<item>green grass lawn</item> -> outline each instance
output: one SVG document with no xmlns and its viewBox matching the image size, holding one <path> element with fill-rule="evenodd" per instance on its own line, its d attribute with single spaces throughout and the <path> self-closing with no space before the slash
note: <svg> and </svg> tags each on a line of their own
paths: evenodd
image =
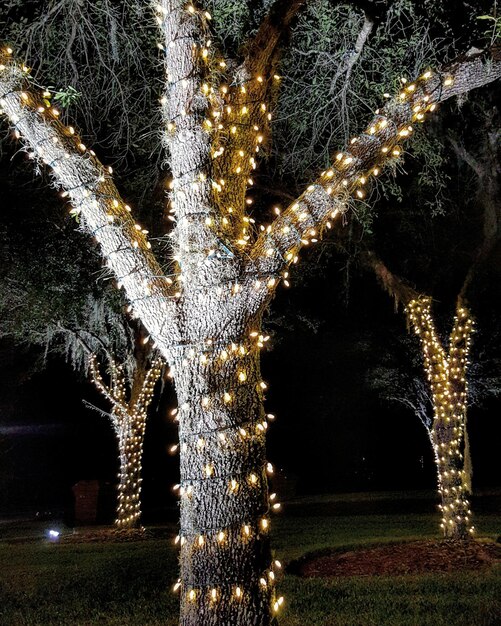
<svg viewBox="0 0 501 626">
<path fill-rule="evenodd" d="M 50 544 L 42 540 L 17 541 L 7 538 L 0 542 L 0 625 L 75 626 L 113 625 L 120 626 L 174 626 L 177 622 L 177 597 L 169 590 L 177 575 L 176 552 L 170 539 L 154 539 L 138 542 L 114 544 Z M 280 584 L 280 591 L 286 596 L 286 606 L 280 619 L 280 626 L 501 626 L 501 566 L 489 572 L 437 574 L 391 577 L 358 577 L 304 580 L 288 574 Z M 436 536 L 437 515 L 433 511 L 433 503 L 425 496 L 403 498 L 398 494 L 375 495 L 358 494 L 354 496 L 338 496 L 304 499 L 286 506 L 283 514 L 274 519 L 273 546 L 277 557 L 286 563 L 308 552 L 330 547 L 351 548 L 358 546 Z M 501 532 L 501 510 L 491 502 L 475 519 L 481 537 L 496 538 Z"/>
</svg>

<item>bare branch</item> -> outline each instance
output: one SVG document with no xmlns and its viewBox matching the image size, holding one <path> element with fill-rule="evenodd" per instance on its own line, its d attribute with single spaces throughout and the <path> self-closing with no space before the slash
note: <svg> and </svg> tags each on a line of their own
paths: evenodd
<svg viewBox="0 0 501 626">
<path fill-rule="evenodd" d="M 354 46 L 353 52 L 344 57 L 342 62 L 339 66 L 333 79 L 330 90 L 330 94 L 333 95 L 339 78 L 344 75 L 345 79 L 343 87 L 343 90 L 346 90 L 348 86 L 348 81 L 352 70 L 361 55 L 363 48 L 374 27 L 374 22 L 366 15 L 365 15 L 363 24 Z"/>
<path fill-rule="evenodd" d="M 406 282 L 390 271 L 381 259 L 373 251 L 367 251 L 361 256 L 365 267 L 371 269 L 374 273 L 377 279 L 385 291 L 394 299 L 396 309 L 401 303 L 405 308 L 411 301 L 419 298 L 420 294 L 406 283 Z"/>
<path fill-rule="evenodd" d="M 88 408 L 95 411 L 112 422 L 112 425 L 115 426 L 115 417 L 113 414 L 106 411 L 85 400 L 82 400 L 83 404 Z"/>
<path fill-rule="evenodd" d="M 477 248 L 475 257 L 466 274 L 459 296 L 459 300 L 466 300 L 466 295 L 475 276 L 480 267 L 489 257 L 501 236 L 501 208 L 499 202 L 499 187 L 500 173 L 496 158 L 499 138 L 498 133 L 489 133 L 487 137 L 485 155 L 482 162 L 474 158 L 463 145 L 456 142 L 453 138 L 449 138 L 454 150 L 459 158 L 463 160 L 475 173 L 478 179 L 478 200 L 483 208 L 483 219 L 482 238 Z"/>
<path fill-rule="evenodd" d="M 462 160 L 474 171 L 478 178 L 483 179 L 485 172 L 485 170 L 479 162 L 474 158 L 472 154 L 467 151 L 464 145 L 458 143 L 453 137 L 449 136 L 449 140 L 457 156 Z"/>
<path fill-rule="evenodd" d="M 411 399 L 404 396 L 397 396 L 391 395 L 387 396 L 387 400 L 399 403 L 411 409 L 418 418 L 427 431 L 428 436 L 430 436 L 432 419 L 433 419 L 428 413 L 426 405 L 418 400 L 414 401 Z M 431 406 L 431 399 L 429 399 L 430 404 Z"/>
</svg>

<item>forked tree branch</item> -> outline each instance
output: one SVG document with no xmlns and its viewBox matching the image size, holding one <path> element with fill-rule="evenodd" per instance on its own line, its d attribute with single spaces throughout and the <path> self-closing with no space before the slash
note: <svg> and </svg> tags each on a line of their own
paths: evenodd
<svg viewBox="0 0 501 626">
<path fill-rule="evenodd" d="M 125 389 L 122 380 L 120 383 L 117 379 L 116 365 L 113 359 L 109 356 L 110 370 L 110 385 L 105 384 L 100 372 L 99 364 L 95 355 L 93 353 L 89 358 L 89 367 L 92 381 L 96 387 L 102 394 L 112 405 L 112 414 L 117 419 L 119 413 L 127 413 L 127 403 L 124 396 Z"/>
<path fill-rule="evenodd" d="M 178 334 L 176 326 L 175 305 L 168 289 L 168 284 L 159 265 L 151 251 L 146 234 L 134 220 L 128 207 L 122 199 L 111 178 L 111 168 L 105 169 L 92 150 L 87 149 L 71 127 L 66 127 L 59 121 L 57 110 L 50 106 L 44 96 L 31 90 L 24 69 L 12 60 L 8 51 L 2 50 L 0 54 L 0 106 L 15 128 L 16 136 L 23 139 L 32 158 L 42 161 L 50 168 L 55 184 L 72 203 L 72 213 L 81 215 L 83 228 L 95 238 L 102 248 L 102 252 L 119 285 L 124 288 L 129 302 L 166 356 L 166 346 L 177 340 Z M 159 316 L 160 303 L 164 315 Z"/>
<path fill-rule="evenodd" d="M 407 85 L 383 108 L 379 110 L 365 131 L 358 137 L 353 138 L 349 146 L 337 154 L 332 167 L 327 170 L 276 219 L 257 240 L 252 249 L 250 265 L 260 274 L 274 274 L 278 276 L 297 256 L 301 248 L 313 239 L 317 239 L 326 222 L 345 211 L 350 193 L 360 198 L 365 196 L 364 186 L 372 176 L 377 176 L 388 159 L 397 159 L 402 152 L 402 141 L 412 134 L 412 124 L 422 122 L 427 114 L 435 109 L 438 103 L 490 83 L 501 76 L 501 49 L 497 47 L 471 56 L 466 56 L 437 72 L 426 71 L 416 82 Z"/>
</svg>

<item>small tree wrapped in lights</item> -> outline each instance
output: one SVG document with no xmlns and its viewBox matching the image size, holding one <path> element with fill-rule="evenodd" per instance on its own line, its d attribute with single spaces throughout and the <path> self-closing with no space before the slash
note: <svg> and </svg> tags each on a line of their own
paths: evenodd
<svg viewBox="0 0 501 626">
<path fill-rule="evenodd" d="M 377 111 L 365 130 L 334 156 L 331 165 L 270 224 L 257 227 L 251 213 L 253 174 L 271 128 L 273 99 L 281 81 L 276 68 L 285 34 L 304 0 L 276 0 L 249 45 L 242 61 L 224 59 L 212 42 L 210 13 L 203 8 L 180 0 L 160 0 L 155 6 L 165 64 L 165 92 L 161 100 L 167 162 L 172 178 L 169 185 L 170 217 L 175 226 L 168 235 L 176 272 L 167 276 L 153 254 L 147 230 L 133 219 L 131 207 L 123 201 L 113 182 L 111 168 L 104 167 L 71 126 L 64 126 L 45 95 L 30 89 L 28 68 L 12 60 L 12 51 L 4 47 L 0 55 L 0 104 L 31 157 L 46 164 L 86 230 L 97 240 L 119 287 L 124 289 L 133 313 L 141 320 L 162 357 L 170 364 L 179 402 L 174 416 L 179 424 L 181 526 L 179 536 L 181 576 L 175 587 L 181 594 L 181 626 L 268 626 L 284 601 L 274 590 L 281 563 L 272 559 L 269 543 L 270 513 L 281 505 L 268 493 L 268 476 L 273 470 L 265 455 L 265 439 L 269 418 L 263 407 L 266 385 L 260 374 L 260 351 L 269 339 L 261 329 L 262 317 L 279 284 L 289 285 L 289 266 L 297 262 L 300 250 L 316 241 L 346 210 L 349 197 L 364 198 L 369 180 L 378 176 L 387 162 L 398 158 L 415 125 L 424 121 L 440 102 L 485 84 L 501 75 L 501 63 L 486 51 L 438 71 L 426 71 Z"/>
<path fill-rule="evenodd" d="M 365 257 L 366 265 L 372 269 L 386 291 L 394 298 L 396 303 L 404 306 L 409 326 L 419 338 L 427 382 L 420 385 L 417 400 L 396 398 L 394 391 L 388 392 L 387 397 L 403 401 L 405 405 L 412 407 L 425 427 L 433 449 L 438 480 L 438 489 L 441 501 L 442 518 L 440 527 L 445 538 L 459 540 L 469 537 L 474 533 L 468 496 L 470 492 L 470 476 L 468 440 L 466 425 L 468 386 L 466 379 L 469 364 L 468 360 L 474 323 L 468 308 L 460 297 L 457 302 L 453 326 L 447 347 L 441 342 L 432 311 L 432 298 L 419 294 L 390 271 L 374 253 L 367 253 Z M 430 400 L 433 408 L 433 416 L 429 415 L 427 409 Z M 407 395 L 413 392 L 409 389 L 405 389 Z"/>
<path fill-rule="evenodd" d="M 161 359 L 156 359 L 148 370 L 143 370 L 134 376 L 133 383 L 127 400 L 127 380 L 121 365 L 116 363 L 113 358 L 109 358 L 109 385 L 104 382 L 100 372 L 96 356 L 92 354 L 88 361 L 93 383 L 112 405 L 109 416 L 117 438 L 120 465 L 118 490 L 117 513 L 115 524 L 119 529 L 139 527 L 141 512 L 141 463 L 148 408 L 152 400 L 155 384 L 161 374 L 162 364 Z"/>
<path fill-rule="evenodd" d="M 431 298 L 422 297 L 412 300 L 405 308 L 410 323 L 420 340 L 424 357 L 424 366 L 432 394 L 434 415 L 429 434 L 433 446 L 438 476 L 438 485 L 441 501 L 442 520 L 440 525 L 446 538 L 455 539 L 463 539 L 473 532 L 470 505 L 467 497 L 468 489 L 468 476 L 464 466 L 464 450 L 467 401 L 467 386 L 466 377 L 471 334 L 473 330 L 473 321 L 467 308 L 462 303 L 458 303 L 447 352 L 437 334 L 431 311 Z"/>
</svg>

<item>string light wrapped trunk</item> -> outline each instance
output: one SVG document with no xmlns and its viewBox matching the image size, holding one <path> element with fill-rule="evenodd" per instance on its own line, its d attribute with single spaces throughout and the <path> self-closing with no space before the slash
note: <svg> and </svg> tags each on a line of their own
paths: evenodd
<svg viewBox="0 0 501 626">
<path fill-rule="evenodd" d="M 181 578 L 177 587 L 181 593 L 181 624 L 267 624 L 270 605 L 276 603 L 275 584 L 278 573 L 276 564 L 271 561 L 269 542 L 270 512 L 279 505 L 268 495 L 268 474 L 273 471 L 265 455 L 265 436 L 269 423 L 262 404 L 266 385 L 261 378 L 259 364 L 259 345 L 264 339 L 255 328 L 232 343 L 220 345 L 182 346 L 172 364 L 179 405 L 174 417 L 179 423 L 180 483 L 176 486 L 181 500 L 180 533 L 176 540 L 180 547 Z"/>
<path fill-rule="evenodd" d="M 467 399 L 468 388 L 466 379 L 471 338 L 474 322 L 462 296 L 458 297 L 452 331 L 449 337 L 448 350 L 441 343 L 432 312 L 432 301 L 430 297 L 421 295 L 388 269 L 384 263 L 372 252 L 367 252 L 364 257 L 366 265 L 373 271 L 383 287 L 395 301 L 396 305 L 400 304 L 404 306 L 409 324 L 420 340 L 424 368 L 433 403 L 433 418 L 430 423 L 427 419 L 420 418 L 427 431 L 433 449 L 438 481 L 438 489 L 441 500 L 442 521 L 439 526 L 446 539 L 465 539 L 473 534 L 474 528 L 471 522 L 471 511 L 468 496 L 470 492 L 470 468 L 465 466 L 465 459 L 470 463 L 466 425 Z"/>
<path fill-rule="evenodd" d="M 89 360 L 89 365 L 93 383 L 112 405 L 110 416 L 117 440 L 119 462 L 116 527 L 120 529 L 135 528 L 140 527 L 141 508 L 142 456 L 148 409 L 153 397 L 154 387 L 161 373 L 162 364 L 160 359 L 156 359 L 150 368 L 146 369 L 141 359 L 137 359 L 137 366 L 134 372 L 129 398 L 127 400 L 127 382 L 123 367 L 113 359 L 109 358 L 109 384 L 105 383 L 100 372 L 96 357 L 92 355 Z"/>
<path fill-rule="evenodd" d="M 470 345 L 470 337 L 473 330 L 473 321 L 467 308 L 458 301 L 447 353 L 438 336 L 431 312 L 431 298 L 421 297 L 410 302 L 406 308 L 409 321 L 420 339 L 424 358 L 424 366 L 432 393 L 434 414 L 432 424 L 429 432 L 436 460 L 442 516 L 441 527 L 445 538 L 457 540 L 467 538 L 475 531 L 471 521 L 471 510 L 467 495 L 469 491 L 468 476 L 464 466 L 465 427 L 467 404 L 467 385 L 466 378 Z"/>
<path fill-rule="evenodd" d="M 279 0 L 274 7 L 283 14 L 266 17 L 242 66 L 228 67 L 210 40 L 210 16 L 204 9 L 176 0 L 161 0 L 155 8 L 163 39 L 159 46 L 165 53 L 166 91 L 161 101 L 168 163 L 171 173 L 170 217 L 176 226 L 170 235 L 176 268 L 175 278 L 165 276 L 151 252 L 146 230 L 135 222 L 111 180 L 111 173 L 70 129 L 59 123 L 57 110 L 27 88 L 24 69 L 11 61 L 9 51 L 4 49 L 0 58 L 0 104 L 33 155 L 51 168 L 55 180 L 82 218 L 82 225 L 98 241 L 109 266 L 160 353 L 171 366 L 179 402 L 181 529 L 179 538 L 181 573 L 176 588 L 181 590 L 181 626 L 269 626 L 284 600 L 273 592 L 280 564 L 272 559 L 268 541 L 269 511 L 279 507 L 268 492 L 264 443 L 267 422 L 263 407 L 264 382 L 260 380 L 258 351 L 267 341 L 261 333 L 261 318 L 279 283 L 289 284 L 288 266 L 297 261 L 300 249 L 317 241 L 323 232 L 346 208 L 347 196 L 363 197 L 370 177 L 378 175 L 384 163 L 401 155 L 401 144 L 413 131 L 408 127 L 423 120 L 436 103 L 494 80 L 501 74 L 501 63 L 497 59 L 488 64 L 482 55 L 421 79 L 380 110 L 365 132 L 334 158 L 333 165 L 271 224 L 257 228 L 250 212 L 252 176 L 271 121 L 270 103 L 279 78 L 274 72 L 281 33 L 304 2 Z"/>
</svg>

